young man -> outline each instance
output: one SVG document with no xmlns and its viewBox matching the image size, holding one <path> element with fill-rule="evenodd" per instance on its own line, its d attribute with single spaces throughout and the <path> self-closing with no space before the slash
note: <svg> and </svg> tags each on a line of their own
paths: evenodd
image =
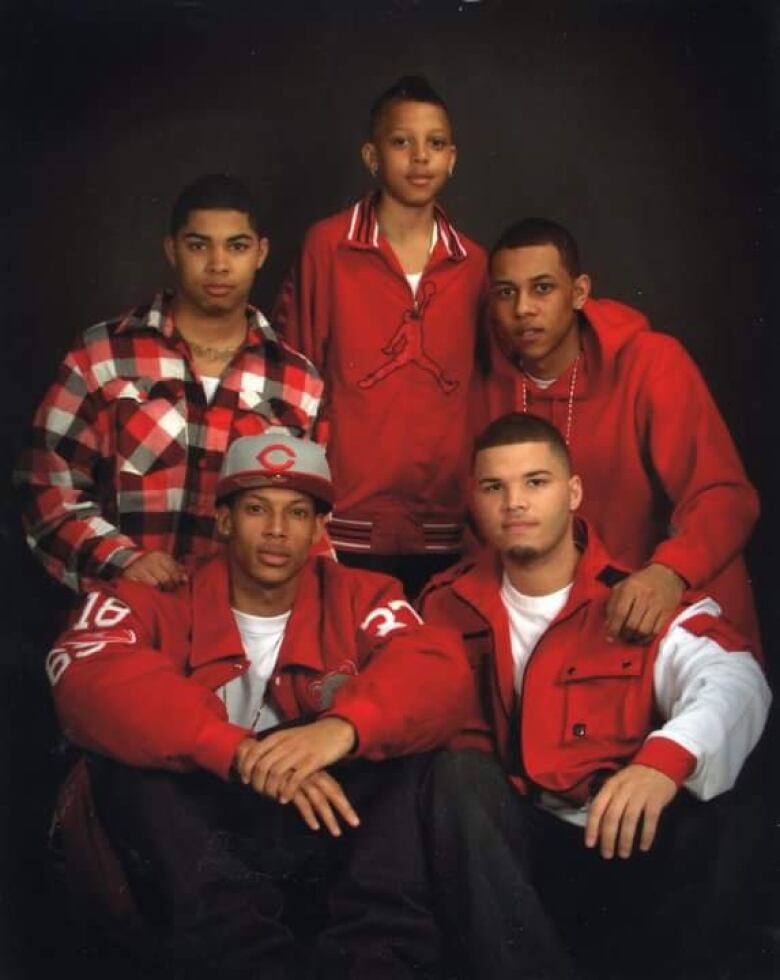
<svg viewBox="0 0 780 980">
<path fill-rule="evenodd" d="M 343 212 L 316 223 L 306 234 L 299 262 L 282 288 L 273 319 L 281 334 L 313 360 L 325 379 L 327 444 L 337 497 L 329 535 L 341 561 L 394 574 L 403 580 L 409 595 L 416 594 L 429 575 L 451 563 L 460 551 L 464 511 L 465 466 L 473 434 L 470 426 L 476 338 L 485 274 L 484 250 L 454 230 L 435 200 L 454 170 L 456 155 L 450 118 L 442 98 L 422 78 L 403 77 L 377 100 L 371 111 L 369 140 L 362 146 L 362 159 L 379 186 L 377 191 Z"/>
<path fill-rule="evenodd" d="M 728 431 L 695 364 L 675 338 L 651 331 L 644 316 L 619 302 L 590 299 L 590 279 L 582 272 L 576 243 L 567 230 L 548 220 L 526 219 L 506 229 L 493 250 L 490 265 L 491 293 L 490 304 L 496 341 L 487 388 L 491 419 L 513 409 L 533 412 L 548 419 L 561 431 L 588 492 L 582 509 L 617 561 L 636 571 L 615 588 L 607 608 L 607 632 L 645 640 L 656 634 L 678 603 L 685 588 L 706 588 L 758 652 L 759 632 L 751 589 L 741 554 L 758 515 L 758 498 L 744 471 Z"/>
<path fill-rule="evenodd" d="M 628 575 L 614 564 L 590 525 L 574 519 L 584 492 L 560 433 L 543 419 L 517 413 L 498 418 L 476 439 L 471 511 L 491 552 L 444 574 L 429 587 L 423 606 L 426 622 L 452 626 L 462 635 L 475 676 L 473 719 L 463 732 L 462 745 L 494 749 L 499 761 L 479 752 L 444 753 L 436 762 L 426 807 L 440 905 L 457 940 L 466 976 L 556 978 L 573 976 L 570 952 L 581 967 L 595 955 L 597 977 L 644 977 L 657 953 L 667 961 L 660 975 L 708 976 L 686 970 L 716 959 L 723 941 L 740 939 L 739 927 L 749 910 L 739 889 L 746 884 L 740 850 L 756 831 L 744 822 L 744 811 L 712 799 L 730 790 L 763 728 L 771 697 L 759 666 L 709 596 L 689 596 L 646 647 L 605 637 L 603 623 L 613 586 Z"/>
<path fill-rule="evenodd" d="M 91 773 L 99 817 L 124 862 L 144 914 L 173 963 L 196 976 L 199 963 L 207 976 L 297 977 L 300 964 L 292 931 L 282 912 L 286 885 L 305 884 L 309 890 L 333 861 L 344 859 L 344 844 L 315 833 L 323 826 L 338 839 L 347 826 L 361 848 L 372 848 L 370 880 L 354 883 L 369 904 L 355 909 L 360 927 L 334 944 L 346 976 L 373 976 L 374 955 L 384 964 L 382 976 L 408 976 L 420 882 L 406 880 L 403 848 L 411 843 L 393 817 L 393 765 L 376 761 L 427 750 L 441 742 L 461 723 L 470 675 L 460 646 L 447 631 L 427 628 L 406 601 L 396 581 L 308 555 L 321 532 L 334 495 L 323 448 L 275 429 L 265 435 L 240 438 L 230 446 L 217 487 L 217 525 L 227 547 L 170 594 L 124 579 L 89 594 L 74 622 L 49 655 L 47 667 L 59 716 L 69 740 L 93 753 Z M 370 917 L 373 895 L 382 896 L 376 920 Z"/>
<path fill-rule="evenodd" d="M 34 420 L 31 447 L 23 457 L 16 477 L 23 494 L 24 521 L 31 547 L 53 577 L 79 592 L 95 581 L 119 577 L 171 589 L 186 579 L 185 559 L 215 550 L 214 490 L 224 452 L 232 439 L 278 424 L 297 434 L 310 434 L 321 396 L 321 380 L 310 362 L 279 339 L 259 312 L 246 304 L 254 279 L 268 252 L 268 241 L 260 232 L 253 197 L 242 183 L 226 175 L 202 176 L 182 192 L 174 206 L 164 248 L 177 280 L 174 294 L 163 293 L 123 317 L 88 328 L 65 359 Z"/>
</svg>

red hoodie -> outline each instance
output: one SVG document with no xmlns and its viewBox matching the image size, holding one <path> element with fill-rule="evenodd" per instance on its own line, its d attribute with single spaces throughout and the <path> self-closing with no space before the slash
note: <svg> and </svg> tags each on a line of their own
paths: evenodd
<svg viewBox="0 0 780 980">
<path fill-rule="evenodd" d="M 437 239 L 414 296 L 393 250 L 379 232 L 374 201 L 370 196 L 343 212 L 316 223 L 306 234 L 299 262 L 282 289 L 272 318 L 286 341 L 307 355 L 323 374 L 326 390 L 323 414 L 327 424 L 328 455 L 337 497 L 328 533 L 336 549 L 383 554 L 460 551 L 468 460 L 473 435 L 476 334 L 485 279 L 485 255 L 482 248 L 458 233 L 437 208 Z"/>
<path fill-rule="evenodd" d="M 759 631 L 750 583 L 741 553 L 758 518 L 758 497 L 746 475 L 727 428 L 695 363 L 674 337 L 652 331 L 644 315 L 616 301 L 590 299 L 583 308 L 586 321 L 581 332 L 582 350 L 571 400 L 571 368 L 544 390 L 525 377 L 494 343 L 492 373 L 486 384 L 490 418 L 523 408 L 550 421 L 565 434 L 571 412 L 570 445 L 575 471 L 582 476 L 584 488 L 583 515 L 591 522 L 617 564 L 635 568 L 652 561 L 671 567 L 693 588 L 703 588 L 720 603 L 729 619 L 750 641 L 753 649 L 760 649 Z"/>
</svg>

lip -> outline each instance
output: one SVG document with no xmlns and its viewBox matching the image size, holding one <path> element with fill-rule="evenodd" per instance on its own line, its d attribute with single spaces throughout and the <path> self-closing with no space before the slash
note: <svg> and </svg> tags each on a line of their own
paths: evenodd
<svg viewBox="0 0 780 980">
<path fill-rule="evenodd" d="M 414 186 L 424 187 L 429 185 L 434 179 L 432 175 L 416 174 L 412 174 L 407 176 L 406 180 Z"/>
<path fill-rule="evenodd" d="M 255 553 L 258 561 L 266 565 L 274 567 L 280 567 L 288 563 L 290 559 L 290 555 L 286 552 L 270 550 L 261 550 Z"/>
<path fill-rule="evenodd" d="M 221 297 L 226 295 L 233 291 L 234 287 L 230 284 L 204 284 L 204 290 L 209 296 Z"/>
<path fill-rule="evenodd" d="M 502 523 L 502 530 L 507 531 L 527 531 L 535 529 L 537 526 L 537 522 L 529 520 L 512 520 Z"/>
</svg>

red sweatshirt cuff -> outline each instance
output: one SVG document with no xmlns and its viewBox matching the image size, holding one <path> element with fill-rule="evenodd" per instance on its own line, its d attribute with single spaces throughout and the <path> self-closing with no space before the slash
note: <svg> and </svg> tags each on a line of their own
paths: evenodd
<svg viewBox="0 0 780 980">
<path fill-rule="evenodd" d="M 387 758 L 390 747 L 382 743 L 381 734 L 382 713 L 372 702 L 365 700 L 349 700 L 348 702 L 335 705 L 333 709 L 324 713 L 319 717 L 337 717 L 352 724 L 356 733 L 357 743 L 351 755 L 355 757 L 370 758 L 376 760 Z"/>
<path fill-rule="evenodd" d="M 663 565 L 669 568 L 685 580 L 689 589 L 697 589 L 712 575 L 712 565 L 710 561 L 705 561 L 702 555 L 697 562 L 693 547 L 677 539 L 669 538 L 659 544 L 650 558 L 648 564 L 654 563 Z"/>
<path fill-rule="evenodd" d="M 202 727 L 192 754 L 192 759 L 198 766 L 211 772 L 225 780 L 228 779 L 238 745 L 245 737 L 252 737 L 252 732 L 239 726 L 215 718 Z"/>
<path fill-rule="evenodd" d="M 648 738 L 632 760 L 632 764 L 641 764 L 655 769 L 665 774 L 679 786 L 693 773 L 697 763 L 696 757 L 674 740 L 661 736 Z"/>
</svg>

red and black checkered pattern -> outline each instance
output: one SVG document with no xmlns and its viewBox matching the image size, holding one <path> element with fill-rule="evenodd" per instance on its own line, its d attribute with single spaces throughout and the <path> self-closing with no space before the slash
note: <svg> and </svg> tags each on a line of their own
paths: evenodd
<svg viewBox="0 0 780 980">
<path fill-rule="evenodd" d="M 170 294 L 159 294 L 151 304 L 138 307 L 122 318 L 90 327 L 64 360 L 34 419 L 31 445 L 22 458 L 15 478 L 23 493 L 23 516 L 30 546 L 54 578 L 79 591 L 88 580 L 115 577 L 142 550 L 162 550 L 180 559 L 215 551 L 214 494 L 224 451 L 235 437 L 262 433 L 269 425 L 281 425 L 295 435 L 311 436 L 322 393 L 322 382 L 311 362 L 280 340 L 260 312 L 248 307 L 246 340 L 223 373 L 213 399 L 208 403 L 200 380 L 193 374 L 187 344 L 178 334 L 169 311 Z"/>
</svg>

